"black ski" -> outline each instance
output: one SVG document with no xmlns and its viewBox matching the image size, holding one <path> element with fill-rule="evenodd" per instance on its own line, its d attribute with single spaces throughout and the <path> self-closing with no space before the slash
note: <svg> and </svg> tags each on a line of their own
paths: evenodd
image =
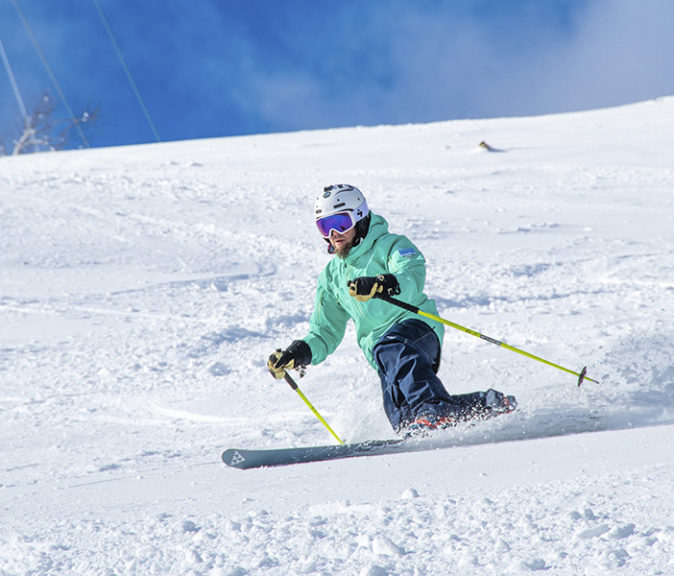
<svg viewBox="0 0 674 576">
<path fill-rule="evenodd" d="M 224 451 L 222 455 L 223 462 L 229 466 L 241 469 L 278 466 L 301 463 L 340 459 L 371 455 L 389 454 L 400 451 L 401 439 L 391 439 L 339 445 L 328 445 L 307 447 L 272 449 L 229 449 Z"/>
</svg>

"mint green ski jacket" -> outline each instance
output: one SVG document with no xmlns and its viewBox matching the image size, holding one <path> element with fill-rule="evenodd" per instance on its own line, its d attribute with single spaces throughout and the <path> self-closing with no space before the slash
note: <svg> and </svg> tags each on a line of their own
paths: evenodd
<svg viewBox="0 0 674 576">
<path fill-rule="evenodd" d="M 376 298 L 361 303 L 349 294 L 347 281 L 363 276 L 374 276 L 387 273 L 395 275 L 400 285 L 401 291 L 398 298 L 426 312 L 437 315 L 436 304 L 423 293 L 425 278 L 425 259 L 419 251 L 405 236 L 388 233 L 388 223 L 382 216 L 372 213 L 369 231 L 359 245 L 353 247 L 346 258 L 333 257 L 319 276 L 314 310 L 310 319 L 310 332 L 303 339 L 311 348 L 313 365 L 319 364 L 338 347 L 344 336 L 348 320 L 354 321 L 358 344 L 373 367 L 377 368 L 373 355 L 373 348 L 384 333 L 396 323 L 412 318 L 427 322 L 436 333 L 441 343 L 444 335 L 444 325 Z"/>
</svg>

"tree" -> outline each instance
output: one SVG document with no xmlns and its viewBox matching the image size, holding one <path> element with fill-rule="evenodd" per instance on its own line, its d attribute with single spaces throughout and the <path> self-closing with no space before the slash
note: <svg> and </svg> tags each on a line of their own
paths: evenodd
<svg viewBox="0 0 674 576">
<path fill-rule="evenodd" d="M 17 123 L 18 135 L 12 141 L 10 147 L 0 142 L 0 156 L 9 154 L 14 155 L 43 151 L 61 150 L 66 148 L 73 147 L 73 137 L 82 137 L 85 129 L 89 129 L 99 115 L 98 108 L 91 111 L 84 111 L 76 117 L 70 118 L 55 118 L 56 109 L 54 101 L 46 91 L 36 104 L 27 114 L 22 123 Z M 89 146 L 85 139 L 82 145 Z"/>
</svg>

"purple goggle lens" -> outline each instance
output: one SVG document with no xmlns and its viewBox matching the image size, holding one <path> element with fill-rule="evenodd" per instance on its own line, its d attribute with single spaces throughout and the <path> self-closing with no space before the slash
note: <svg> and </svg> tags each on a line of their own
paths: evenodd
<svg viewBox="0 0 674 576">
<path fill-rule="evenodd" d="M 329 238 L 332 230 L 334 230 L 339 233 L 343 233 L 349 230 L 355 226 L 355 224 L 350 213 L 338 213 L 316 220 L 316 224 L 323 237 Z"/>
</svg>

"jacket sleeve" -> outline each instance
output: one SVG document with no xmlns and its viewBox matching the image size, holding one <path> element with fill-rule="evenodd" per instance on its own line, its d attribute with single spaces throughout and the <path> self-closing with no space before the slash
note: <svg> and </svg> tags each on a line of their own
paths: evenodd
<svg viewBox="0 0 674 576">
<path fill-rule="evenodd" d="M 302 339 L 310 346 L 312 354 L 312 365 L 319 364 L 338 347 L 344 336 L 349 316 L 332 292 L 328 275 L 325 269 L 319 277 L 319 282 L 316 294 L 315 307 L 310 319 L 310 330 L 308 335 Z"/>
<path fill-rule="evenodd" d="M 423 293 L 426 275 L 426 263 L 425 259 L 419 250 L 404 236 L 399 236 L 393 244 L 388 255 L 387 267 L 389 272 L 395 276 L 399 283 L 400 287 L 400 299 L 406 301 L 418 304 L 421 297 L 425 300 Z"/>
</svg>

